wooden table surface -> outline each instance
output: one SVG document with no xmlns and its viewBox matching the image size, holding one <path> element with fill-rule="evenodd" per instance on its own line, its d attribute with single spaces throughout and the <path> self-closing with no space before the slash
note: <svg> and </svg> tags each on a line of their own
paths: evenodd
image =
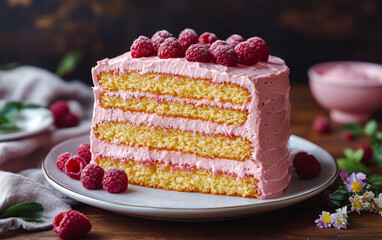
<svg viewBox="0 0 382 240">
<path fill-rule="evenodd" d="M 90 233 L 80 239 L 252 239 L 256 238 L 261 239 L 382 239 L 382 217 L 377 214 L 364 213 L 360 215 L 353 213 L 349 214 L 349 225 L 347 230 L 338 230 L 333 228 L 323 229 L 316 227 L 314 221 L 324 209 L 333 213 L 334 209 L 325 206 L 318 195 L 293 206 L 282 209 L 234 220 L 207 222 L 194 222 L 190 223 L 180 222 L 169 222 L 143 219 L 115 214 L 101 209 L 86 205 L 77 206 L 73 208 L 82 212 L 89 217 L 93 227 Z M 316 133 L 312 129 L 312 123 L 315 116 L 320 115 L 328 115 L 327 111 L 318 106 L 312 97 L 307 85 L 293 85 L 291 89 L 291 102 L 292 106 L 291 121 L 292 134 L 302 137 L 324 148 L 335 158 L 343 157 L 342 152 L 345 147 L 354 148 L 361 143 L 366 143 L 369 139 L 361 137 L 349 142 L 345 140 L 339 130 L 340 125 L 334 125 L 335 129 L 333 133 L 325 135 Z M 36 232 L 16 231 L 0 235 L 0 238 L 13 239 L 59 239 L 52 230 Z M 373 173 L 382 174 L 382 168 L 371 167 Z M 382 115 L 380 111 L 375 117 L 381 125 Z"/>
</svg>

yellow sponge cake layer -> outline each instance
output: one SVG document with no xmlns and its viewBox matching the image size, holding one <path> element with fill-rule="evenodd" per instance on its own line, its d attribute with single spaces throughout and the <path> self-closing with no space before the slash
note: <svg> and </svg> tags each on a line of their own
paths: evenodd
<svg viewBox="0 0 382 240">
<path fill-rule="evenodd" d="M 117 167 L 125 171 L 128 176 L 129 184 L 172 190 L 190 192 L 196 192 L 209 193 L 219 195 L 226 195 L 248 197 L 259 197 L 256 185 L 258 181 L 252 177 L 247 177 L 244 179 L 239 179 L 235 176 L 228 176 L 225 174 L 213 174 L 212 172 L 201 169 L 192 169 L 188 170 L 178 169 L 173 170 L 168 166 L 166 166 L 157 162 L 146 166 L 139 162 L 130 160 L 123 162 L 117 159 L 101 158 L 97 158 L 93 160 L 105 170 L 109 169 L 111 167 Z"/>
<path fill-rule="evenodd" d="M 237 105 L 241 105 L 249 101 L 250 97 L 248 90 L 237 85 L 233 84 L 217 84 L 213 83 L 209 80 L 194 79 L 184 76 L 179 76 L 163 74 L 140 74 L 136 72 L 128 72 L 123 75 L 119 75 L 107 72 L 103 72 L 98 77 L 99 83 L 103 88 L 103 89 L 112 91 L 125 90 L 147 92 L 156 94 L 169 95 L 175 96 L 181 98 L 216 100 L 220 100 L 222 102 L 229 102 Z"/>
<path fill-rule="evenodd" d="M 231 124 L 238 125 L 244 123 L 247 118 L 247 111 L 243 111 L 207 106 L 196 106 L 192 104 L 184 104 L 176 102 L 164 101 L 157 101 L 156 99 L 143 97 L 136 99 L 137 98 L 125 99 L 112 95 L 102 94 L 99 99 L 100 105 L 104 108 L 117 108 L 130 111 L 150 113 L 154 113 L 161 116 L 172 117 L 182 117 L 192 119 L 198 119 L 205 120 L 210 122 Z"/>
<path fill-rule="evenodd" d="M 102 141 L 111 142 L 116 141 L 129 146 L 145 147 L 151 149 L 181 151 L 179 152 L 194 154 L 202 157 L 211 158 L 224 158 L 242 161 L 248 159 L 251 154 L 251 144 L 249 141 L 239 137 L 231 137 L 220 135 L 204 135 L 199 133 L 187 132 L 174 129 L 170 129 L 157 127 L 156 128 L 143 124 L 138 126 L 128 122 L 104 122 L 96 125 L 93 129 L 96 137 Z"/>
</svg>

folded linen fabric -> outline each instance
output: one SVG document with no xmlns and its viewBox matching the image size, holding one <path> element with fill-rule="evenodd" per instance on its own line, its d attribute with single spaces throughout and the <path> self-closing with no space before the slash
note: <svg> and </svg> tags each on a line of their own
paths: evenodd
<svg viewBox="0 0 382 240">
<path fill-rule="evenodd" d="M 44 178 L 41 169 L 41 162 L 52 147 L 63 141 L 77 136 L 88 135 L 90 131 L 93 102 L 93 95 L 90 87 L 78 81 L 66 82 L 53 74 L 45 70 L 33 67 L 25 66 L 11 70 L 5 71 L 0 71 L 0 100 L 5 101 L 18 101 L 37 104 L 47 107 L 58 100 L 63 100 L 69 103 L 71 111 L 75 113 L 80 119 L 79 125 L 75 127 L 58 129 L 53 126 L 46 131 L 35 135 L 24 138 L 13 140 L 0 142 L 0 213 L 10 206 L 23 202 L 30 201 L 38 202 L 44 206 L 43 222 L 28 222 L 21 219 L 12 218 L 0 219 L 0 233 L 5 231 L 18 229 L 35 230 L 39 230 L 48 228 L 52 226 L 54 216 L 63 211 L 68 210 L 75 201 L 63 195 L 51 188 Z"/>
</svg>

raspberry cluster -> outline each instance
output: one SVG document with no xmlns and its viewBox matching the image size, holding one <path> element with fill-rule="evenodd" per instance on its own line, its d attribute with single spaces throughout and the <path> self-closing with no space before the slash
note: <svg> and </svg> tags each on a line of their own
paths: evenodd
<svg viewBox="0 0 382 240">
<path fill-rule="evenodd" d="M 234 34 L 224 41 L 217 38 L 215 34 L 208 32 L 203 33 L 198 37 L 197 33 L 192 29 L 186 27 L 179 35 L 178 39 L 166 30 L 162 30 L 157 32 L 152 36 L 151 40 L 145 36 L 141 36 L 132 43 L 131 50 L 131 56 L 134 58 L 147 57 L 157 55 L 160 59 L 175 58 L 180 58 L 185 57 L 186 61 L 197 62 L 210 62 L 230 67 L 238 66 L 236 64 L 253 65 L 261 61 L 267 61 L 269 57 L 269 49 L 266 42 L 261 38 L 257 37 L 253 37 L 246 40 L 238 34 Z"/>
<path fill-rule="evenodd" d="M 70 111 L 68 103 L 64 101 L 58 101 L 56 102 L 50 106 L 49 110 L 50 110 L 53 116 L 54 120 L 54 125 L 58 128 L 64 128 L 77 126 L 79 122 L 79 117 Z"/>
<path fill-rule="evenodd" d="M 80 144 L 77 149 L 77 155 L 67 152 L 63 153 L 57 157 L 56 162 L 58 169 L 64 172 L 68 176 L 76 180 L 80 180 L 83 187 L 90 190 L 100 189 L 102 188 L 107 191 L 111 193 L 117 193 L 122 192 L 126 190 L 128 186 L 128 181 L 127 174 L 123 170 L 113 167 L 112 167 L 105 172 L 103 168 L 102 168 L 96 164 L 90 163 L 91 159 L 90 144 Z"/>
</svg>

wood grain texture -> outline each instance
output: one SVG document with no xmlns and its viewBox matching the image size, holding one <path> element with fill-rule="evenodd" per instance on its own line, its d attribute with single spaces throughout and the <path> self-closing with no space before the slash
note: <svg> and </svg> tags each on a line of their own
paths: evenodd
<svg viewBox="0 0 382 240">
<path fill-rule="evenodd" d="M 377 214 L 371 214 L 365 213 L 361 215 L 354 213 L 349 214 L 350 227 L 346 230 L 328 229 L 320 229 L 316 227 L 314 221 L 323 210 L 334 211 L 321 202 L 319 195 L 287 208 L 234 220 L 211 222 L 186 223 L 182 222 L 169 222 L 149 220 L 120 215 L 109 212 L 86 205 L 76 206 L 75 209 L 85 213 L 91 220 L 93 227 L 90 233 L 80 239 L 256 239 L 358 239 L 382 239 L 381 217 Z M 316 104 L 311 95 L 307 85 L 292 85 L 291 92 L 292 111 L 291 120 L 292 134 L 298 135 L 319 145 L 331 153 L 336 158 L 341 157 L 344 146 L 355 148 L 358 144 L 367 142 L 366 138 L 362 137 L 350 142 L 345 140 L 339 130 L 340 125 L 336 125 L 333 133 L 326 135 L 315 133 L 312 129 L 312 121 L 316 115 L 327 115 L 327 112 Z M 13 239 L 59 239 L 52 230 L 37 232 L 16 231 L 3 234 L 0 238 Z M 373 173 L 382 174 L 382 168 L 371 167 Z M 381 125 L 382 115 L 380 111 L 375 117 Z"/>
</svg>

